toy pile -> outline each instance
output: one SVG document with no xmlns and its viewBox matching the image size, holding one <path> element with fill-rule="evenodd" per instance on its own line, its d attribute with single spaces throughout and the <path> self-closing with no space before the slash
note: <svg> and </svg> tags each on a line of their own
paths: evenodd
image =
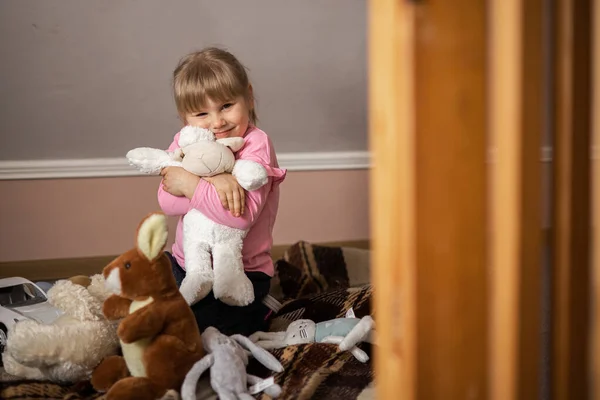
<svg viewBox="0 0 600 400">
<path fill-rule="evenodd" d="M 331 309 L 328 298 L 335 304 L 344 304 L 345 289 L 323 295 L 313 300 L 289 301 L 276 313 L 271 327 L 275 332 L 257 332 L 249 337 L 239 335 L 225 336 L 211 326 L 201 333 L 187 302 L 177 287 L 164 248 L 167 241 L 167 222 L 164 213 L 152 213 L 142 220 L 135 234 L 135 246 L 111 262 L 101 274 L 58 281 L 48 291 L 48 302 L 61 313 L 50 322 L 23 320 L 16 323 L 9 329 L 6 348 L 2 356 L 6 372 L 30 380 L 0 386 L 0 398 L 19 397 L 19 385 L 26 385 L 27 396 L 35 394 L 37 384 L 40 399 L 55 389 L 58 399 L 70 394 L 88 398 L 125 399 L 174 399 L 191 400 L 204 390 L 198 383 L 204 375 L 209 375 L 209 385 L 221 399 L 285 398 L 288 393 L 309 392 L 315 395 L 322 389 L 311 387 L 306 361 L 315 362 L 316 373 L 323 374 L 334 359 L 339 359 L 332 374 L 346 373 L 357 388 L 365 388 L 372 380 L 372 368 L 368 365 L 370 349 L 359 344 L 374 341 L 374 321 L 368 314 L 369 287 L 349 289 L 348 294 L 362 300 L 354 302 L 361 317 L 357 319 L 351 307 L 346 313 L 330 319 L 321 318 L 320 313 Z M 290 378 L 290 374 L 297 374 L 300 366 L 303 370 L 300 380 Z M 320 383 L 331 389 L 336 387 L 325 379 Z M 41 386 L 48 381 L 56 386 Z"/>
</svg>

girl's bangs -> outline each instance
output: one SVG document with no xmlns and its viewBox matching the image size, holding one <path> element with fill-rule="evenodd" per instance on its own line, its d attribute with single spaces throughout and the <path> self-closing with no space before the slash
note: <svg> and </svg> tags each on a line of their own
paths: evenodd
<svg viewBox="0 0 600 400">
<path fill-rule="evenodd" d="M 227 74 L 218 75 L 214 73 L 205 73 L 190 81 L 184 82 L 176 89 L 177 105 L 179 110 L 185 113 L 191 113 L 199 111 L 207 106 L 207 99 L 220 103 L 224 103 L 244 94 L 243 88 L 237 80 Z"/>
</svg>

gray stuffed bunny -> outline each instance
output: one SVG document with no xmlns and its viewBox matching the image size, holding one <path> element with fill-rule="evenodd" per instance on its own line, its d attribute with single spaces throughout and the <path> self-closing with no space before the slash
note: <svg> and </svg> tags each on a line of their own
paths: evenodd
<svg viewBox="0 0 600 400">
<path fill-rule="evenodd" d="M 210 376 L 211 386 L 221 400 L 249 400 L 255 398 L 249 393 L 248 384 L 255 385 L 264 381 L 260 378 L 246 373 L 246 368 L 248 364 L 248 353 L 243 347 L 249 350 L 256 359 L 268 368 L 276 372 L 282 372 L 283 368 L 279 361 L 266 350 L 258 346 L 245 336 L 239 335 L 226 336 L 213 327 L 208 327 L 202 334 L 203 348 L 210 353 L 194 364 L 186 376 L 181 391 L 182 400 L 196 400 L 196 385 L 203 372 L 211 368 Z M 281 393 L 281 386 L 274 384 L 265 388 L 264 392 L 273 398 L 278 397 Z"/>
</svg>

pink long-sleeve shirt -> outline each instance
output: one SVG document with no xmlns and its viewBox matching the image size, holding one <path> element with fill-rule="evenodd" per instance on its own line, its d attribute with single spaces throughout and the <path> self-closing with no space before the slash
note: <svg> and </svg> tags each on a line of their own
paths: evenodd
<svg viewBox="0 0 600 400">
<path fill-rule="evenodd" d="M 209 183 L 201 179 L 192 198 L 174 196 L 167 192 L 159 184 L 158 195 L 158 201 L 161 208 L 166 215 L 180 217 L 177 225 L 175 241 L 172 247 L 172 253 L 179 265 L 185 269 L 185 261 L 183 249 L 183 215 L 193 208 L 197 209 L 210 219 L 220 224 L 239 229 L 249 229 L 243 243 L 242 255 L 245 271 L 260 271 L 270 276 L 274 275 L 274 267 L 270 253 L 272 245 L 272 233 L 278 209 L 279 195 L 279 185 L 286 177 L 286 170 L 279 168 L 275 152 L 272 143 L 266 133 L 252 125 L 244 134 L 245 144 L 235 155 L 236 159 L 252 160 L 261 164 L 266 168 L 269 176 L 269 183 L 254 191 L 246 192 L 245 211 L 241 217 L 235 217 L 226 209 L 222 205 L 215 188 Z M 172 151 L 180 147 L 178 143 L 179 133 L 177 133 L 168 150 Z"/>
</svg>

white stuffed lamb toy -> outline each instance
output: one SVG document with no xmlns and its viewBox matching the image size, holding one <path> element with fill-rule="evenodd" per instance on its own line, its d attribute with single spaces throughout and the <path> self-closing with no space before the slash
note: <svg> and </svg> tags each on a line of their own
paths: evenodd
<svg viewBox="0 0 600 400">
<path fill-rule="evenodd" d="M 247 231 L 229 227 L 217 223 L 204 216 L 198 209 L 192 209 L 183 217 L 183 249 L 186 261 L 186 276 L 181 284 L 180 291 L 190 306 L 202 299 L 212 290 L 216 298 L 229 305 L 244 306 L 254 301 L 254 293 L 252 284 L 244 272 L 241 250 Z M 261 164 L 247 160 L 235 160 L 234 153 L 243 147 L 244 139 L 240 137 L 217 139 L 210 130 L 190 126 L 186 126 L 181 130 L 179 138 L 179 149 L 170 153 L 160 149 L 141 147 L 129 151 L 126 156 L 130 163 L 144 173 L 158 175 L 162 169 L 168 166 L 179 166 L 199 176 L 211 176 L 226 172 L 231 173 L 245 190 L 250 191 L 258 189 L 268 182 L 267 171 Z"/>
<path fill-rule="evenodd" d="M 23 320 L 18 322 L 9 329 L 5 349 L 2 357 L 5 370 L 10 374 L 29 379 L 75 382 L 89 378 L 94 368 L 106 357 L 117 353 L 120 345 L 117 334 L 117 322 L 107 321 L 102 312 L 103 302 L 111 294 L 106 288 L 101 273 L 85 279 L 87 287 L 70 280 L 59 280 L 48 291 L 48 302 L 64 313 L 49 325 L 32 320 Z"/>
</svg>

